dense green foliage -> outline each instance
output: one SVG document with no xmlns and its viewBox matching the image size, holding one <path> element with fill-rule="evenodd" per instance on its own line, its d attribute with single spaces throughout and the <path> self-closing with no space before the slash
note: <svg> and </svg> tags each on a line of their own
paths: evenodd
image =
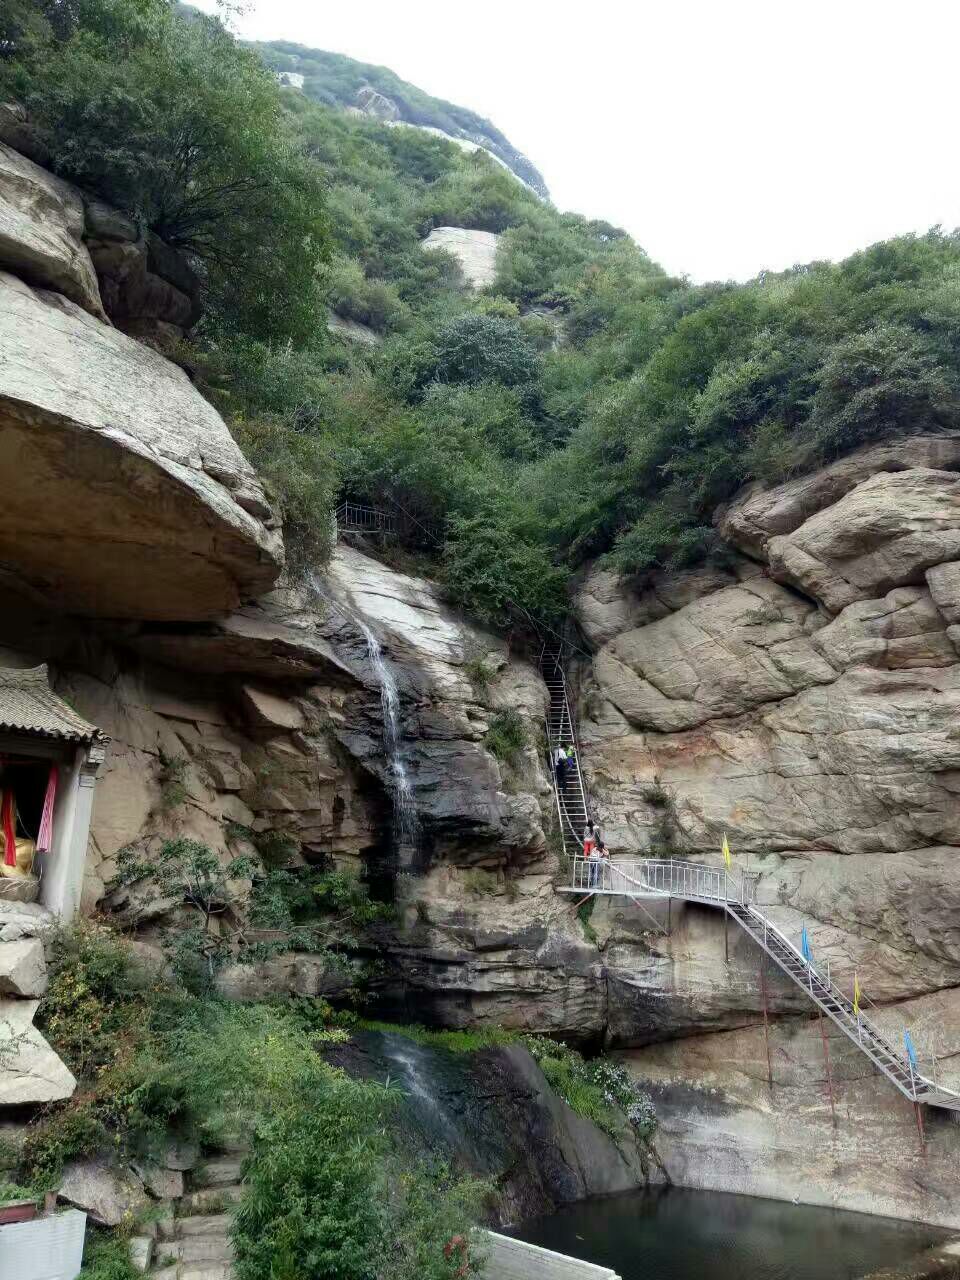
<svg viewBox="0 0 960 1280">
<path fill-rule="evenodd" d="M 66 1160 L 112 1150 L 128 1156 L 148 1156 L 173 1135 L 197 1139 L 215 1150 L 222 1135 L 251 1134 L 254 1146 L 244 1168 L 245 1190 L 233 1231 L 238 1280 L 260 1280 L 265 1274 L 291 1280 L 444 1280 L 476 1271 L 481 1254 L 470 1245 L 467 1272 L 457 1238 L 466 1240 L 490 1187 L 454 1176 L 441 1162 L 413 1164 L 401 1144 L 397 1086 L 352 1080 L 323 1060 L 317 1047 L 345 1040 L 355 1025 L 398 1031 L 443 1052 L 470 1052 L 517 1042 L 525 1043 L 555 1089 L 579 1113 L 621 1139 L 625 1116 L 641 1140 L 651 1138 L 656 1122 L 649 1100 L 620 1067 L 603 1059 L 587 1062 L 577 1052 L 547 1038 L 502 1031 L 438 1032 L 361 1022 L 355 1015 L 335 1015 L 324 1001 L 294 1000 L 286 1004 L 236 1005 L 145 974 L 122 940 L 107 928 L 86 924 L 55 938 L 50 986 L 39 1011 L 39 1026 L 81 1082 L 74 1099 L 49 1109 L 29 1127 L 16 1175 L 30 1195 L 57 1184 Z M 128 1280 L 123 1243 L 101 1236 L 92 1240 L 86 1263 L 90 1280 Z M 329 891 L 340 902 L 348 887 L 333 885 Z"/>
<path fill-rule="evenodd" d="M 0 90 L 24 102 L 46 145 L 56 171 L 113 203 L 171 244 L 193 252 L 203 269 L 210 313 L 252 335 L 272 340 L 309 337 L 321 319 L 317 268 L 326 252 L 327 236 L 320 177 L 296 145 L 282 118 L 279 88 L 255 55 L 235 42 L 217 21 L 193 13 L 186 19 L 166 0 L 44 0 L 17 8 L 30 11 L 31 23 L 9 19 L 8 57 L 0 60 Z"/>
<path fill-rule="evenodd" d="M 493 123 L 462 107 L 434 97 L 399 77 L 385 67 L 362 63 L 338 53 L 313 49 L 286 41 L 271 41 L 256 46 L 267 65 L 279 72 L 294 72 L 304 76 L 303 92 L 309 97 L 328 106 L 355 107 L 358 90 L 368 87 L 389 98 L 399 109 L 401 119 L 413 124 L 438 129 L 452 136 L 464 136 L 480 142 L 503 160 L 519 176 L 542 194 L 546 194 L 542 177 L 528 160 L 520 155 Z"/>
<path fill-rule="evenodd" d="M 149 1155 L 172 1134 L 200 1139 L 215 1150 L 220 1135 L 251 1134 L 254 1148 L 245 1166 L 245 1193 L 233 1228 L 239 1279 L 256 1280 L 268 1274 L 290 1280 L 417 1280 L 445 1280 L 458 1274 L 463 1257 L 444 1251 L 453 1236 L 468 1238 L 486 1186 L 454 1178 L 443 1166 L 411 1165 L 401 1151 L 394 1114 L 400 1096 L 394 1087 L 351 1080 L 323 1060 L 317 1046 L 346 1038 L 346 1033 L 302 1017 L 295 1006 L 236 1005 L 169 986 L 142 973 L 122 941 L 108 930 L 86 925 L 56 939 L 49 990 L 40 1008 L 40 1026 L 79 1079 L 80 1087 L 71 1102 L 51 1108 L 29 1127 L 17 1176 L 33 1195 L 57 1183 L 66 1160 L 114 1149 L 126 1155 Z M 129 1273 L 122 1239 L 92 1239 L 85 1266 L 90 1280 L 127 1280 Z"/>
<path fill-rule="evenodd" d="M 665 275 L 626 234 L 607 223 L 556 212 L 484 154 L 470 154 L 420 129 L 386 127 L 321 104 L 349 102 L 363 82 L 403 98 L 414 118 L 454 128 L 458 109 L 428 101 L 383 70 L 293 46 L 269 45 L 269 64 L 306 73 L 310 94 L 283 90 L 212 20 L 181 16 L 164 0 L 17 0 L 0 27 L 0 89 L 26 99 L 63 170 L 195 251 L 207 278 L 210 308 L 188 355 L 201 385 L 222 410 L 281 505 L 293 563 L 315 567 L 329 550 L 332 508 L 340 495 L 400 512 L 452 601 L 500 625 L 556 617 L 565 610 L 568 574 L 587 558 L 605 556 L 622 571 L 646 572 L 720 553 L 713 527 L 714 509 L 749 480 L 776 481 L 872 440 L 955 425 L 960 407 L 960 238 L 937 231 L 876 245 L 837 265 L 817 263 L 748 283 L 696 285 Z M 501 232 L 495 282 L 483 291 L 463 290 L 454 259 L 422 248 L 423 235 L 439 224 Z M 320 301 L 373 330 L 380 345 L 363 345 L 326 334 Z"/>
<path fill-rule="evenodd" d="M 839 265 L 817 264 L 740 285 L 695 285 L 664 275 L 628 237 L 608 224 L 556 213 L 481 157 L 464 157 L 434 138 L 325 112 L 297 98 L 290 109 L 328 183 L 337 308 L 370 323 L 386 338 L 379 349 L 334 348 L 327 356 L 328 378 L 302 381 L 298 412 L 308 403 L 337 468 L 340 489 L 375 505 L 397 506 L 440 538 L 424 541 L 453 602 L 498 622 L 562 612 L 568 573 L 588 557 L 606 556 L 624 572 L 649 571 L 720 553 L 713 529 L 713 510 L 748 480 L 777 481 L 875 439 L 954 424 L 958 414 L 960 240 L 937 231 L 872 247 Z M 501 231 L 497 279 L 487 291 L 461 293 L 441 254 L 423 254 L 419 237 L 438 222 Z"/>
</svg>

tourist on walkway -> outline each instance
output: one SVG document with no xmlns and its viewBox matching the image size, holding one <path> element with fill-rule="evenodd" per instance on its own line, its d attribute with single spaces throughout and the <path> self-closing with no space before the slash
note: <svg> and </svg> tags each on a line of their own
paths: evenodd
<svg viewBox="0 0 960 1280">
<path fill-rule="evenodd" d="M 600 861 L 601 855 L 599 846 L 594 845 L 587 857 L 588 877 L 588 887 L 593 890 L 597 887 L 600 875 L 601 866 Z"/>
<path fill-rule="evenodd" d="M 566 779 L 567 759 L 567 751 L 561 744 L 556 750 L 555 761 L 555 769 L 557 785 L 559 790 L 563 791 Z"/>
<path fill-rule="evenodd" d="M 596 833 L 593 821 L 588 818 L 583 833 L 583 855 L 585 858 L 589 857 L 596 843 Z"/>
</svg>

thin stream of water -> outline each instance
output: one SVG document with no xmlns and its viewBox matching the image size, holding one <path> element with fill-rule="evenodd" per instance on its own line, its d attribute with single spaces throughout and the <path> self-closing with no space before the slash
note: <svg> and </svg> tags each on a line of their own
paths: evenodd
<svg viewBox="0 0 960 1280">
<path fill-rule="evenodd" d="M 383 741 L 392 783 L 396 842 L 400 847 L 407 846 L 416 848 L 419 832 L 419 826 L 410 779 L 403 757 L 400 718 L 400 702 L 396 680 L 391 669 L 384 659 L 380 643 L 376 635 L 364 621 L 357 616 L 356 622 L 366 641 L 369 659 L 380 687 L 383 716 Z"/>
</svg>

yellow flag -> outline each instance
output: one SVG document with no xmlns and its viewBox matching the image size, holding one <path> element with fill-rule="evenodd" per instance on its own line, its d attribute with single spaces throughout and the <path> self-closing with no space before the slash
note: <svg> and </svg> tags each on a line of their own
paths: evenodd
<svg viewBox="0 0 960 1280">
<path fill-rule="evenodd" d="M 859 1007 L 861 994 L 861 990 L 857 973 L 855 971 L 854 982 L 853 1009 L 855 1014 L 859 1014 Z"/>
<path fill-rule="evenodd" d="M 725 865 L 729 870 L 731 866 L 731 855 L 726 834 L 723 835 L 722 852 Z"/>
</svg>

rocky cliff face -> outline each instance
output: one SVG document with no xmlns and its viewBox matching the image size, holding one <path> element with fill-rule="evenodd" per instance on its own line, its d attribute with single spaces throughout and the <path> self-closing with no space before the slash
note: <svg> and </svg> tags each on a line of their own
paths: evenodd
<svg viewBox="0 0 960 1280">
<path fill-rule="evenodd" d="M 732 553 L 724 565 L 630 585 L 596 569 L 584 576 L 577 601 L 582 628 L 595 653 L 580 669 L 583 754 L 612 849 L 712 859 L 727 832 L 738 866 L 759 873 L 758 899 L 779 926 L 797 938 L 805 922 L 815 954 L 842 985 L 852 986 L 854 970 L 874 999 L 892 1004 L 885 1018 L 937 1053 L 948 1082 L 960 1043 L 960 955 L 956 947 L 958 820 L 958 547 L 960 437 L 951 433 L 865 448 L 807 478 L 742 494 L 718 519 Z M 935 1121 L 927 1162 L 906 1176 L 916 1146 L 908 1105 L 835 1037 L 831 1041 L 840 1123 L 832 1128 L 819 1030 L 806 1019 L 779 1024 L 772 1049 L 773 1090 L 768 1089 L 757 952 L 746 939 L 736 937 L 725 965 L 721 921 L 693 907 L 673 914 L 671 937 L 643 930 L 619 908 L 595 913 L 610 985 L 608 1038 L 625 1047 L 637 1072 L 657 1080 L 676 1171 L 697 1185 L 781 1194 L 955 1221 L 939 1197 L 948 1195 L 957 1142 L 948 1121 Z M 771 1009 L 799 1014 L 797 993 L 770 982 Z"/>
<path fill-rule="evenodd" d="M 551 1089 L 538 1065 L 521 1043 L 462 1054 L 426 1047 L 399 1034 L 361 1031 L 346 1044 L 326 1050 L 327 1058 L 356 1077 L 396 1082 L 404 1092 L 403 1123 L 411 1150 L 428 1156 L 440 1154 L 457 1171 L 485 1179 L 496 1187 L 496 1221 L 500 1224 L 515 1223 L 587 1197 L 632 1190 L 646 1181 L 646 1156 L 626 1121 L 615 1140 L 569 1108 Z"/>
<path fill-rule="evenodd" d="M 537 740 L 546 691 L 526 656 L 446 609 L 431 583 L 389 570 L 364 548 L 344 545 L 308 582 L 284 577 L 281 533 L 260 485 L 216 413 L 175 365 L 135 335 L 181 308 L 191 289 L 167 253 L 9 148 L 0 153 L 0 456 L 11 483 L 0 516 L 0 666 L 50 665 L 56 689 L 114 740 L 97 793 L 84 897 L 137 929 L 146 953 L 178 904 L 109 888 L 120 849 L 187 834 L 226 856 L 269 834 L 294 836 L 303 862 L 350 866 L 398 903 L 397 921 L 364 937 L 359 950 L 383 961 L 373 989 L 382 1011 L 442 1026 L 505 1025 L 616 1047 L 659 1092 L 665 1162 L 677 1181 L 821 1200 L 960 1224 L 951 1202 L 958 1139 L 948 1122 L 935 1121 L 924 1164 L 915 1163 L 906 1104 L 841 1042 L 831 1039 L 838 1126 L 826 1101 L 819 1035 L 798 992 L 768 975 L 773 1087 L 768 1086 L 757 951 L 732 935 L 727 963 L 721 922 L 704 909 L 645 912 L 627 902 L 598 904 L 586 929 L 554 886 L 559 867 L 548 838 L 552 799 Z M 631 584 L 595 568 L 584 575 L 575 602 L 587 650 L 574 673 L 589 786 L 614 853 L 656 851 L 714 860 L 725 831 L 740 865 L 758 872 L 760 901 L 790 934 L 807 924 L 814 950 L 843 984 L 854 974 L 949 1068 L 960 1047 L 960 962 L 955 864 L 960 841 L 960 432 L 869 447 L 804 479 L 743 495 L 718 517 L 730 552 L 722 564 Z M 335 993 L 339 978 L 314 956 L 291 954 L 224 976 L 224 989 L 242 998 L 280 991 Z M 516 709 L 529 729 L 527 750 L 509 766 L 487 746 L 492 719 Z M 398 860 L 393 809 L 402 774 L 418 818 Z"/>
<path fill-rule="evenodd" d="M 445 884 L 429 908 L 414 891 L 409 905 L 421 928 L 454 929 L 457 943 L 416 940 L 399 957 L 391 982 L 402 991 L 406 972 L 447 950 L 435 985 L 449 985 L 475 927 L 456 884 L 472 873 L 503 895 L 507 870 L 527 879 L 524 892 L 549 898 L 544 814 L 549 815 L 549 790 L 534 743 L 545 693 L 535 670 L 497 638 L 449 614 L 428 582 L 393 573 L 355 548 L 340 546 L 331 564 L 307 583 L 284 580 L 280 529 L 258 481 L 215 412 L 176 365 L 132 333 L 160 286 L 189 270 L 162 246 L 146 243 L 133 226 L 5 145 L 0 151 L 0 450 L 11 484 L 0 520 L 0 559 L 8 600 L 0 640 L 8 666 L 49 660 L 57 688 L 114 739 L 93 818 L 85 904 L 102 903 L 120 850 L 182 833 L 223 852 L 244 831 L 292 835 L 308 862 L 348 863 L 375 879 L 392 878 L 393 808 L 397 764 L 384 739 L 384 683 L 395 691 L 395 754 L 409 780 L 420 829 L 406 866 L 415 884 Z M 492 716 L 506 707 L 517 710 L 533 730 L 524 758 L 508 768 L 484 744 Z M 151 934 L 172 907 L 118 893 L 106 904 Z M 305 959 L 277 964 L 259 983 L 310 989 L 324 979 Z M 178 772 L 177 803 L 170 804 L 170 767 Z"/>
</svg>

